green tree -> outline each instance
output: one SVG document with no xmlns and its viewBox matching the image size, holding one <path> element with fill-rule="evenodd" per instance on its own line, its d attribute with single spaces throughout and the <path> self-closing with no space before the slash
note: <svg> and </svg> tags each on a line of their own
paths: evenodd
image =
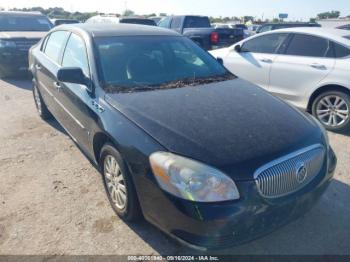
<svg viewBox="0 0 350 262">
<path fill-rule="evenodd" d="M 122 13 L 122 16 L 131 16 L 135 15 L 135 12 L 131 10 L 127 9 Z"/>
<path fill-rule="evenodd" d="M 320 19 L 324 19 L 339 18 L 340 16 L 340 11 L 331 11 L 329 12 L 324 12 L 317 15 L 317 18 Z"/>
</svg>

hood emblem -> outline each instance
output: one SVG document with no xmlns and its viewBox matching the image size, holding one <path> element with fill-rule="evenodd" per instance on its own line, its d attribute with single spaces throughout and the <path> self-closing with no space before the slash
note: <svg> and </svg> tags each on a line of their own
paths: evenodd
<svg viewBox="0 0 350 262">
<path fill-rule="evenodd" d="M 307 168 L 306 168 L 304 163 L 303 162 L 299 162 L 298 164 L 297 162 L 296 169 L 296 179 L 299 184 L 300 184 L 304 182 L 307 176 Z"/>
</svg>

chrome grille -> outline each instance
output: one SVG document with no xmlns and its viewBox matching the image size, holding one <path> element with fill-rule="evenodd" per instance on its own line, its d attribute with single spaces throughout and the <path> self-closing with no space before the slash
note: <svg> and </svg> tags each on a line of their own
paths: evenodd
<svg viewBox="0 0 350 262">
<path fill-rule="evenodd" d="M 35 45 L 40 39 L 17 39 L 19 40 L 15 40 L 16 46 L 19 50 L 23 51 L 27 51 L 29 50 L 31 46 Z"/>
<path fill-rule="evenodd" d="M 284 196 L 290 194 L 299 190 L 313 180 L 321 170 L 325 159 L 325 148 L 321 145 L 313 145 L 276 160 L 263 166 L 256 171 L 254 177 L 259 191 L 262 196 L 268 198 L 275 198 Z"/>
</svg>

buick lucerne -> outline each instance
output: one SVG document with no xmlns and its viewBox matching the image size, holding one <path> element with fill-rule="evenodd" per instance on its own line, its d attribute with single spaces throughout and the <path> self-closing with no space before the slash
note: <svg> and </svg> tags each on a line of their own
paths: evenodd
<svg viewBox="0 0 350 262">
<path fill-rule="evenodd" d="M 188 245 L 207 249 L 226 247 L 243 243 L 264 235 L 302 215 L 314 205 L 330 183 L 336 164 L 336 158 L 329 144 L 325 130 L 313 117 L 302 113 L 258 87 L 236 77 L 225 69 L 219 62 L 189 39 L 167 29 L 138 25 L 95 25 L 77 24 L 55 27 L 43 40 L 30 50 L 30 68 L 33 75 L 33 96 L 39 115 L 44 119 L 55 118 L 66 130 L 79 147 L 100 170 L 111 206 L 122 219 L 134 220 L 141 216 L 171 236 Z"/>
</svg>

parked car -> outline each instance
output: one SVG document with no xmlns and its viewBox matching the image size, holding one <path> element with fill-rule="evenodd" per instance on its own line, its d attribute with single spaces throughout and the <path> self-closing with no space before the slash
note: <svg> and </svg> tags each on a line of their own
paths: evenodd
<svg viewBox="0 0 350 262">
<path fill-rule="evenodd" d="M 141 17 L 118 17 L 115 15 L 99 15 L 91 17 L 84 23 L 97 24 L 101 23 L 108 24 L 117 24 L 121 23 L 136 24 L 156 26 L 156 24 L 153 20 Z"/>
<path fill-rule="evenodd" d="M 164 17 L 162 16 L 152 16 L 154 17 L 149 17 L 149 19 L 153 20 L 155 23 L 156 24 L 160 23 L 158 22 Z"/>
<path fill-rule="evenodd" d="M 52 25 L 48 18 L 40 13 L 34 12 L 26 12 L 0 11 L 0 78 L 15 76 L 22 74 L 28 74 L 28 51 L 30 47 L 38 42 L 52 27 Z"/>
<path fill-rule="evenodd" d="M 213 28 L 210 23 L 209 18 L 205 16 L 169 16 L 163 18 L 158 24 L 158 26 L 171 29 L 189 38 L 206 50 L 210 50 L 215 49 L 221 47 L 229 46 L 243 39 L 244 34 L 242 29 L 220 28 Z"/>
<path fill-rule="evenodd" d="M 81 22 L 75 19 L 51 19 L 51 23 L 52 22 L 54 26 L 56 26 L 64 24 L 74 24 L 79 23 Z"/>
<path fill-rule="evenodd" d="M 310 115 L 302 113 L 252 84 L 236 78 L 209 54 L 187 38 L 175 32 L 159 28 L 136 25 L 104 25 L 78 24 L 62 26 L 52 30 L 48 36 L 30 50 L 30 67 L 33 74 L 33 88 L 34 100 L 40 116 L 44 119 L 54 116 L 62 125 L 84 153 L 101 171 L 108 198 L 115 212 L 124 220 L 134 220 L 142 214 L 150 222 L 177 239 L 194 247 L 216 248 L 229 246 L 251 240 L 263 235 L 297 218 L 313 206 L 328 186 L 336 165 L 336 158 L 328 143 L 326 131 Z"/>
<path fill-rule="evenodd" d="M 106 24 L 119 24 L 120 19 L 114 14 L 103 14 L 99 15 L 93 16 L 86 20 L 85 23 L 92 24 L 98 24 L 102 23 Z"/>
<path fill-rule="evenodd" d="M 153 26 L 157 26 L 157 23 L 152 19 L 145 18 L 141 17 L 123 17 L 120 19 L 120 23 L 136 24 L 145 25 Z"/>
<path fill-rule="evenodd" d="M 346 25 L 344 25 L 337 28 L 339 29 L 346 30 L 350 30 L 350 24 Z"/>
<path fill-rule="evenodd" d="M 300 23 L 267 23 L 262 25 L 257 29 L 256 34 L 270 31 L 275 30 L 287 28 L 304 27 L 321 27 L 321 25 L 317 23 L 304 23 L 298 22 Z"/>
<path fill-rule="evenodd" d="M 315 28 L 291 28 L 266 33 L 249 38 L 229 48 L 212 52 L 213 56 L 222 58 L 226 67 L 237 76 L 256 84 L 275 95 L 280 97 L 300 108 L 304 109 L 313 114 L 328 130 L 342 131 L 350 127 L 350 80 L 349 76 L 350 60 L 350 33 L 344 30 Z"/>
<path fill-rule="evenodd" d="M 261 25 L 253 24 L 249 26 L 248 27 L 247 34 L 250 36 L 252 36 L 256 34 L 257 30 L 260 26 Z"/>
<path fill-rule="evenodd" d="M 243 38 L 247 38 L 247 37 L 251 36 L 251 34 L 247 27 L 243 24 L 236 24 L 220 23 L 214 23 L 212 26 L 212 27 L 217 29 L 218 28 L 237 28 L 243 30 Z"/>
</svg>

